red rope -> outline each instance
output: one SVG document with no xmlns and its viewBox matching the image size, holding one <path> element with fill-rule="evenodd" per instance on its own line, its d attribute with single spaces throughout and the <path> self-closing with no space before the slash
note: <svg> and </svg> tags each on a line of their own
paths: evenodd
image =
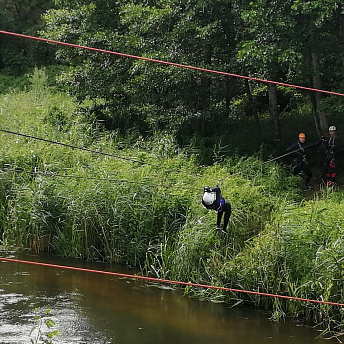
<svg viewBox="0 0 344 344">
<path fill-rule="evenodd" d="M 175 284 L 179 285 L 197 287 L 202 288 L 219 290 L 254 295 L 272 297 L 283 299 L 293 300 L 313 303 L 324 304 L 343 307 L 344 304 L 340 303 L 323 301 L 296 297 L 286 296 L 282 295 L 259 292 L 243 290 L 236 289 L 224 287 L 220 287 L 209 285 L 200 284 L 194 283 L 169 280 L 143 276 L 127 274 L 105 271 L 83 268 L 67 266 L 52 264 L 37 262 L 28 261 L 9 258 L 1 258 L 0 256 L 0 261 L 11 262 L 34 265 L 39 266 L 49 267 L 61 269 L 94 273 L 109 275 L 120 277 L 124 277 L 134 279 L 138 279 L 147 281 L 151 281 L 161 283 Z"/>
<path fill-rule="evenodd" d="M 344 96 L 344 94 L 342 93 L 335 92 L 318 89 L 279 82 L 246 76 L 225 72 L 208 69 L 186 65 L 170 62 L 149 58 L 138 56 L 117 52 L 101 49 L 85 46 L 69 43 L 48 39 L 16 33 L 0 30 L 0 34 L 4 34 L 8 35 L 40 41 L 72 47 L 87 50 L 110 54 L 113 55 L 147 61 L 157 63 L 188 69 L 222 75 L 251 80 L 266 83 L 287 87 L 316 92 L 318 92 L 333 95 Z"/>
<path fill-rule="evenodd" d="M 122 53 L 95 48 L 69 43 L 16 33 L 0 30 L 0 33 L 13 36 L 51 43 L 87 50 L 136 59 L 173 66 L 183 68 L 199 71 L 234 77 L 282 86 L 334 95 L 344 96 L 344 94 L 335 92 L 328 91 L 285 83 L 267 80 L 230 73 L 213 70 L 175 63 L 154 59 L 148 58 Z M 331 302 L 308 299 L 274 294 L 250 291 L 236 289 L 223 287 L 219 287 L 188 282 L 184 282 L 161 279 L 149 277 L 111 272 L 81 268 L 36 262 L 5 258 L 0 258 L 0 261 L 14 262 L 41 266 L 58 268 L 62 269 L 96 273 L 143 280 L 150 281 L 196 287 L 234 292 L 285 299 L 337 306 L 343 307 L 344 304 L 340 303 Z"/>
</svg>

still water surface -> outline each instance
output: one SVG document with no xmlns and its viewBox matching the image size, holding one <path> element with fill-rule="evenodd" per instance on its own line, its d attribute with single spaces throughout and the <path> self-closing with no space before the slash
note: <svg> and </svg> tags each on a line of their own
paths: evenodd
<svg viewBox="0 0 344 344">
<path fill-rule="evenodd" d="M 56 322 L 61 334 L 53 343 L 62 344 L 76 343 L 81 344 L 147 344 L 155 343 L 172 344 L 200 344 L 204 343 L 221 344 L 229 343 L 236 344 L 306 344 L 310 343 L 329 344 L 333 342 L 315 338 L 319 335 L 316 330 L 302 326 L 296 322 L 287 322 L 275 323 L 269 320 L 270 314 L 251 310 L 231 309 L 222 304 L 215 304 L 208 302 L 202 302 L 183 296 L 182 292 L 139 281 L 98 274 L 65 270 L 8 262 L 0 262 L 0 344 L 30 344 L 30 330 L 35 327 L 34 312 L 35 307 L 43 314 L 48 307 L 52 310 L 48 317 Z M 48 256 L 20 256 L 21 259 L 126 273 L 134 273 L 119 267 L 114 267 L 80 261 L 62 260 Z M 0 256 L 16 258 L 9 253 L 0 251 Z"/>
</svg>

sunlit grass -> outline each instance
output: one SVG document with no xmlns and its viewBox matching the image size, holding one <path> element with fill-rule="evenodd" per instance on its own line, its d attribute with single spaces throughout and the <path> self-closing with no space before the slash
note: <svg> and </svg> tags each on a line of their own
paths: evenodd
<svg viewBox="0 0 344 344">
<path fill-rule="evenodd" d="M 284 167 L 275 163 L 263 165 L 258 157 L 242 158 L 231 157 L 211 167 L 198 167 L 196 158 L 175 149 L 175 144 L 170 136 L 151 141 L 133 144 L 115 133 L 104 132 L 88 118 L 78 115 L 74 101 L 67 94 L 53 92 L 43 88 L 37 88 L 24 92 L 0 95 L 0 127 L 14 131 L 127 157 L 133 157 L 147 164 L 134 163 L 6 134 L 0 132 L 0 166 L 6 169 L 0 173 L 0 229 L 5 244 L 40 251 L 52 251 L 64 257 L 77 257 L 138 266 L 145 272 L 160 277 L 337 302 L 344 302 L 343 287 L 344 255 L 343 228 L 344 220 L 343 193 L 323 189 L 314 200 L 304 201 L 298 189 L 299 181 Z M 330 328 L 342 328 L 343 316 L 339 308 L 294 302 L 280 301 L 261 297 L 237 295 L 220 292 L 188 289 L 200 298 L 235 303 L 242 299 L 251 304 L 273 310 L 273 318 L 278 319 L 287 315 L 307 318 Z M 231 202 L 233 209 L 228 235 L 215 233 L 216 214 L 202 208 L 201 201 L 202 190 L 205 185 L 213 186 L 220 181 L 224 197 Z M 48 171 L 71 176 L 66 178 L 29 173 L 35 171 Z M 77 179 L 72 176 L 91 177 L 96 179 Z M 13 172 L 12 168 L 21 168 L 24 172 Z"/>
</svg>

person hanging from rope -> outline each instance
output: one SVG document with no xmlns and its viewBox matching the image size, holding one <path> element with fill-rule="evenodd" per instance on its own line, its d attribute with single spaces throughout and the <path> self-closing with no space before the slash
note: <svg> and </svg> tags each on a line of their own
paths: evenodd
<svg viewBox="0 0 344 344">
<path fill-rule="evenodd" d="M 305 151 L 306 148 L 314 147 L 320 145 L 321 141 L 308 145 L 305 144 L 306 137 L 304 133 L 300 133 L 298 138 L 298 142 L 295 143 L 289 146 L 287 149 L 288 152 L 294 152 L 292 162 L 293 174 L 301 176 L 304 182 L 304 189 L 306 190 L 310 189 L 309 183 L 312 177 L 312 173 Z"/>
<path fill-rule="evenodd" d="M 330 126 L 329 129 L 329 137 L 325 142 L 325 161 L 324 166 L 326 178 L 326 182 L 327 186 L 331 187 L 334 184 L 336 176 L 336 167 L 337 163 L 336 158 L 336 154 L 339 150 L 339 141 L 337 136 L 336 135 L 336 130 L 337 130 L 335 126 Z"/>
<path fill-rule="evenodd" d="M 217 212 L 217 225 L 216 230 L 227 234 L 227 228 L 229 220 L 231 215 L 232 209 L 231 204 L 222 196 L 221 191 L 219 187 L 213 187 L 205 186 L 202 198 L 202 204 L 206 209 L 213 210 Z M 223 227 L 221 230 L 221 221 L 224 214 L 224 220 Z"/>
</svg>

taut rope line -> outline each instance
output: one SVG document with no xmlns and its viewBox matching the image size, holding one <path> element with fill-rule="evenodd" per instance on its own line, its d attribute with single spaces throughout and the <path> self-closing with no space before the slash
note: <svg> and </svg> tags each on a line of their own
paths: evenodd
<svg viewBox="0 0 344 344">
<path fill-rule="evenodd" d="M 312 303 L 323 304 L 335 306 L 344 307 L 343 303 L 332 302 L 317 300 L 295 297 L 275 294 L 243 290 L 224 287 L 220 287 L 209 285 L 169 280 L 156 278 L 137 275 L 127 274 L 84 268 L 75 267 L 60 265 L 45 263 L 22 260 L 9 258 L 1 258 L 0 256 L 0 261 L 9 262 L 39 266 L 55 268 L 68 270 L 85 272 L 92 273 L 96 273 L 106 275 L 136 279 L 153 282 L 195 287 L 219 290 L 252 295 L 261 296 L 271 297 L 290 300 L 300 301 Z"/>
</svg>

